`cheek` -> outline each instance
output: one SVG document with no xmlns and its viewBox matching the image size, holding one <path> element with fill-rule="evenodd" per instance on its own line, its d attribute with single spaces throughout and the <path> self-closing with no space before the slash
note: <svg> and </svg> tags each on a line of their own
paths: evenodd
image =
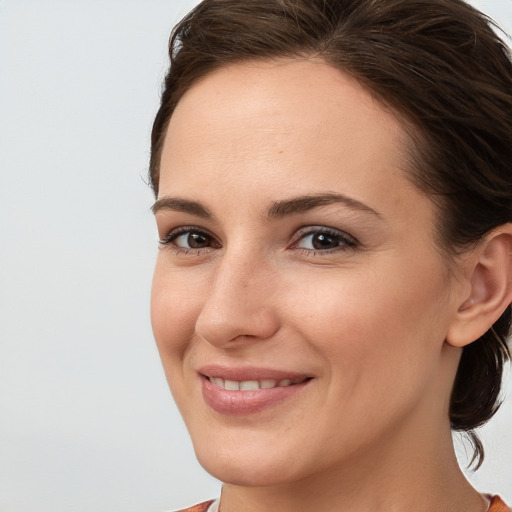
<svg viewBox="0 0 512 512">
<path fill-rule="evenodd" d="M 164 261 L 157 261 L 152 287 L 151 298 L 151 320 L 154 336 L 168 385 L 176 403 L 185 420 L 191 416 L 190 406 L 196 401 L 190 400 L 191 374 L 186 372 L 186 358 L 191 354 L 192 342 L 195 330 L 195 323 L 200 307 L 198 299 L 201 295 L 194 286 L 190 286 L 191 280 L 186 277 L 185 272 L 169 269 Z"/>
<path fill-rule="evenodd" d="M 416 410 L 427 410 L 435 393 L 442 347 L 444 339 L 442 318 L 447 303 L 437 296 L 443 287 L 441 277 L 436 284 L 435 278 L 424 279 L 411 269 L 387 274 L 380 272 L 350 272 L 303 281 L 302 297 L 288 312 L 291 322 L 300 329 L 300 338 L 307 341 L 317 357 L 323 362 L 321 409 L 330 411 L 328 420 L 317 422 L 318 437 L 332 439 L 331 449 L 321 455 L 326 459 L 366 443 L 372 443 L 386 432 L 391 432 Z M 290 296 L 300 296 L 301 291 L 297 288 Z"/>
<path fill-rule="evenodd" d="M 182 273 L 169 271 L 162 262 L 158 261 L 153 280 L 151 296 L 151 320 L 154 336 L 166 374 L 169 365 L 176 365 L 184 358 L 195 329 L 195 320 L 198 314 L 199 307 L 197 299 L 198 294 L 193 291 L 194 287 L 190 286 L 190 282 L 184 279 Z"/>
<path fill-rule="evenodd" d="M 346 379 L 350 376 L 353 382 L 361 378 L 361 382 L 400 385 L 399 375 L 406 379 L 414 380 L 414 374 L 420 375 L 426 371 L 430 362 L 433 370 L 443 344 L 447 315 L 447 294 L 440 293 L 444 286 L 441 272 L 437 267 L 421 274 L 411 265 L 404 264 L 400 270 L 383 265 L 370 271 L 343 271 L 335 275 L 316 275 L 302 281 L 302 290 L 295 289 L 291 295 L 302 298 L 289 311 L 302 331 L 302 336 L 310 342 L 325 361 L 332 374 L 331 379 Z"/>
</svg>

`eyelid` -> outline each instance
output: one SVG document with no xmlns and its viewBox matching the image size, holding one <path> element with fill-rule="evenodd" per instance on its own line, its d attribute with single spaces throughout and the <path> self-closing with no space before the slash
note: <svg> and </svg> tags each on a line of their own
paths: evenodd
<svg viewBox="0 0 512 512">
<path fill-rule="evenodd" d="M 291 244 L 290 248 L 313 252 L 323 252 L 325 253 L 340 250 L 346 250 L 350 248 L 355 248 L 360 245 L 359 241 L 353 236 L 346 232 L 339 229 L 326 226 L 306 226 L 297 231 Z M 297 247 L 298 243 L 303 240 L 308 236 L 317 234 L 327 234 L 331 236 L 337 237 L 343 241 L 343 243 L 336 247 L 328 249 L 306 249 Z"/>
<path fill-rule="evenodd" d="M 221 245 L 217 238 L 207 230 L 197 226 L 189 225 L 187 226 L 180 226 L 169 231 L 164 237 L 160 238 L 159 243 L 162 246 L 166 247 L 170 247 L 177 251 L 204 251 L 206 248 L 198 249 L 192 249 L 194 248 L 185 249 L 177 246 L 172 248 L 172 242 L 182 235 L 189 233 L 195 233 L 200 234 L 206 236 L 216 242 L 217 247 L 220 247 Z"/>
</svg>

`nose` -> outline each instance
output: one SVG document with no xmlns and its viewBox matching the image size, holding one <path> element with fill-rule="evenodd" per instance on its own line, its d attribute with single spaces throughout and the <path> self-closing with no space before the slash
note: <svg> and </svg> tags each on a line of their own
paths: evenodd
<svg viewBox="0 0 512 512">
<path fill-rule="evenodd" d="M 208 288 L 206 292 L 202 309 L 196 321 L 196 333 L 210 344 L 220 348 L 234 348 L 239 343 L 245 343 L 249 341 L 264 340 L 271 338 L 279 328 L 278 312 L 272 303 L 275 295 L 277 274 L 261 260 L 254 259 L 250 261 L 240 255 L 233 257 L 224 256 L 218 264 L 213 268 Z"/>
</svg>

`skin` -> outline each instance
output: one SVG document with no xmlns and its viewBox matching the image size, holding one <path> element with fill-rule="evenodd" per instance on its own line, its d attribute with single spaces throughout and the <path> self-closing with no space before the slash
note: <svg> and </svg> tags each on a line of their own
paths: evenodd
<svg viewBox="0 0 512 512">
<path fill-rule="evenodd" d="M 449 398 L 461 350 L 446 343 L 447 335 L 459 333 L 460 310 L 471 292 L 468 276 L 470 257 L 450 263 L 434 242 L 435 207 L 407 178 L 406 134 L 400 121 L 347 76 L 318 60 L 286 60 L 233 65 L 211 73 L 190 89 L 180 101 L 170 121 L 162 155 L 159 200 L 155 209 L 161 247 L 157 260 L 152 293 L 152 325 L 169 385 L 189 430 L 200 463 L 223 483 L 222 512 L 278 510 L 283 511 L 358 511 L 486 511 L 486 501 L 470 487 L 459 470 L 453 451 L 448 415 Z M 228 366 L 247 365 L 298 372 L 313 378 L 294 396 L 252 414 L 230 415 L 216 413 L 203 399 L 198 369 L 210 363 Z M 268 218 L 269 204 L 313 194 L 339 194 L 351 200 Z M 207 237 L 192 250 L 188 234 L 169 239 L 169 234 L 189 225 Z M 196 202 L 212 214 L 207 218 L 174 202 L 165 201 L 169 196 Z M 331 247 L 319 250 L 311 228 L 330 228 Z"/>
</svg>

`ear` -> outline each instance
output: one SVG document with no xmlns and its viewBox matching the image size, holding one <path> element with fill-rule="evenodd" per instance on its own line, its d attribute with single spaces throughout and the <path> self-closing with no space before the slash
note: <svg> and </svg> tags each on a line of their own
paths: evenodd
<svg viewBox="0 0 512 512">
<path fill-rule="evenodd" d="M 469 286 L 465 287 L 466 292 L 462 298 L 454 319 L 449 328 L 446 339 L 447 343 L 453 346 L 461 348 L 478 339 L 488 330 L 501 315 L 512 300 L 512 224 L 505 224 L 492 231 L 472 252 L 470 258 L 465 262 L 468 266 L 466 276 Z"/>
</svg>

